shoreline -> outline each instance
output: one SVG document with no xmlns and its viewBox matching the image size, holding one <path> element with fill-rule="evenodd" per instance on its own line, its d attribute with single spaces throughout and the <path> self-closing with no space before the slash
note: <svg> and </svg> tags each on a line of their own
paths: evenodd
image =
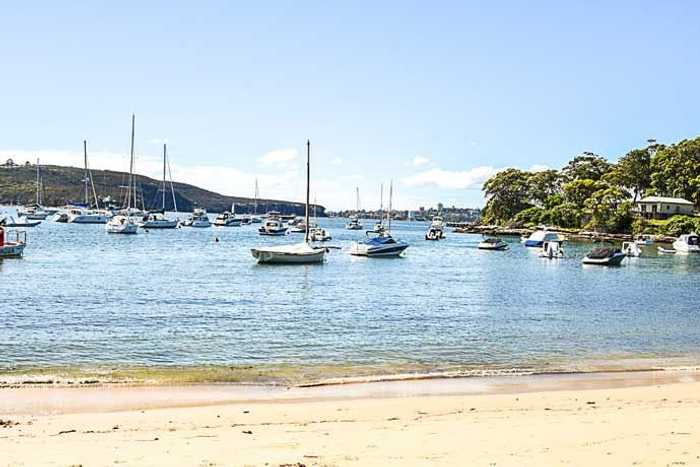
<svg viewBox="0 0 700 467">
<path fill-rule="evenodd" d="M 680 369 L 558 375 L 514 376 L 365 383 L 317 387 L 283 387 L 231 385 L 150 386 L 109 386 L 81 388 L 36 387 L 0 390 L 0 447 L 5 465 L 228 465 L 292 466 L 393 465 L 412 466 L 435 465 L 694 465 L 700 463 L 697 442 L 700 414 L 700 370 Z"/>
</svg>

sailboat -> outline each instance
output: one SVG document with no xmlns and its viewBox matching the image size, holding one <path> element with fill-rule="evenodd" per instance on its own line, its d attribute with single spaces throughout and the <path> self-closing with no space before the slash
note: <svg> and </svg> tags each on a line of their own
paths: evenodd
<svg viewBox="0 0 700 467">
<path fill-rule="evenodd" d="M 167 156 L 167 147 L 165 143 L 163 146 L 163 177 L 161 191 L 162 189 L 162 203 L 160 211 L 154 211 L 150 212 L 145 216 L 140 224 L 141 228 L 154 229 L 176 229 L 180 221 L 171 219 L 166 216 L 166 199 L 167 183 L 166 178 Z M 177 214 L 177 207 L 174 189 L 171 175 L 170 185 L 174 210 Z"/>
<path fill-rule="evenodd" d="M 42 182 L 39 159 L 37 159 L 36 168 L 36 193 L 35 204 L 24 208 L 19 212 L 20 216 L 24 216 L 29 220 L 36 220 L 41 221 L 46 219 L 49 213 L 43 206 L 42 193 Z"/>
<path fill-rule="evenodd" d="M 231 211 L 226 211 L 218 215 L 213 222 L 214 226 L 223 227 L 237 227 L 241 226 L 241 219 L 235 215 L 235 203 L 232 202 Z"/>
<path fill-rule="evenodd" d="M 136 181 L 134 175 L 134 137 L 135 115 L 132 114 L 131 136 L 130 149 L 130 157 L 129 182 L 126 192 L 126 210 L 124 214 L 120 214 L 113 216 L 105 226 L 107 233 L 124 234 L 136 234 L 138 231 L 138 226 L 132 217 L 128 215 L 132 210 L 132 189 L 134 196 L 134 205 L 136 202 Z"/>
<path fill-rule="evenodd" d="M 350 250 L 350 254 L 355 256 L 378 257 L 399 257 L 409 245 L 405 242 L 394 239 L 391 233 L 391 222 L 393 187 L 393 182 L 390 186 L 389 208 L 387 218 L 387 226 L 385 229 L 382 223 L 380 232 L 367 231 L 366 234 L 368 238 L 363 241 L 353 243 Z"/>
<path fill-rule="evenodd" d="M 68 210 L 66 222 L 80 224 L 103 224 L 107 223 L 111 216 L 109 212 L 99 209 L 99 204 L 91 172 L 88 165 L 87 148 L 87 143 L 85 139 L 83 142 L 84 156 L 84 207 L 73 207 Z M 95 209 L 90 209 L 90 195 L 92 195 L 95 207 Z"/>
<path fill-rule="evenodd" d="M 373 228 L 373 232 L 377 233 L 381 233 L 385 231 L 383 220 L 384 213 L 383 210 L 383 184 L 384 183 L 380 184 L 380 206 L 379 219 L 378 221 Z"/>
<path fill-rule="evenodd" d="M 255 181 L 254 196 L 254 211 L 252 216 L 251 217 L 251 223 L 261 223 L 262 221 L 261 217 L 258 214 L 258 206 L 259 190 L 258 181 L 256 177 Z"/>
<path fill-rule="evenodd" d="M 251 249 L 251 254 L 259 263 L 280 264 L 306 264 L 319 263 L 323 262 L 327 248 L 319 247 L 315 247 L 310 244 L 309 229 L 307 229 L 305 235 L 304 242 L 296 244 L 264 247 Z M 309 226 L 310 170 L 310 141 L 307 140 L 307 163 L 306 196 L 305 224 Z"/>
<path fill-rule="evenodd" d="M 362 230 L 364 227 L 361 222 L 359 218 L 360 206 L 359 187 L 356 187 L 356 214 L 354 214 L 349 217 L 349 221 L 346 225 L 346 230 Z"/>
<path fill-rule="evenodd" d="M 309 236 L 311 241 L 316 242 L 323 242 L 328 241 L 332 239 L 331 235 L 323 228 L 318 225 L 317 220 L 317 203 L 314 197 L 313 221 L 310 225 L 310 231 Z"/>
</svg>

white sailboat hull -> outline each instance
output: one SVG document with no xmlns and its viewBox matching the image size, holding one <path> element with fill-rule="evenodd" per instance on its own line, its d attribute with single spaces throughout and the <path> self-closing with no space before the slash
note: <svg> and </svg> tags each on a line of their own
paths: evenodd
<svg viewBox="0 0 700 467">
<path fill-rule="evenodd" d="M 129 218 L 125 216 L 115 216 L 105 225 L 105 229 L 108 233 L 117 234 L 134 234 L 138 233 L 138 225 Z"/>
<path fill-rule="evenodd" d="M 314 248 L 305 243 L 300 244 L 255 248 L 251 249 L 252 256 L 261 264 L 308 264 L 321 263 L 324 261 L 326 250 L 325 248 Z"/>
</svg>

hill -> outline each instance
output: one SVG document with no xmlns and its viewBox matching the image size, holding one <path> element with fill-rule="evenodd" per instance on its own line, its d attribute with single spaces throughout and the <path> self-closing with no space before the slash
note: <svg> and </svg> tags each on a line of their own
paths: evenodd
<svg viewBox="0 0 700 467">
<path fill-rule="evenodd" d="M 48 165 L 41 167 L 43 186 L 43 204 L 50 206 L 62 206 L 72 202 L 81 202 L 84 198 L 84 170 L 79 168 Z M 236 213 L 253 213 L 254 198 L 227 196 L 184 183 L 174 182 L 177 206 L 178 210 L 183 212 L 192 211 L 194 207 L 203 207 L 213 213 L 229 210 L 232 203 L 236 204 Z M 11 166 L 4 165 L 0 167 L 0 204 L 30 204 L 34 202 L 36 190 L 36 167 L 32 165 Z M 124 194 L 124 186 L 127 182 L 128 173 L 105 170 L 91 170 L 98 198 L 103 199 L 110 198 L 120 204 Z M 137 175 L 139 207 L 144 204 L 147 209 L 159 209 L 161 205 L 161 182 L 145 176 Z M 258 214 L 273 210 L 286 214 L 303 215 L 305 210 L 303 203 L 280 200 L 258 199 Z M 173 210 L 172 196 L 168 193 L 166 197 L 166 210 Z M 325 216 L 325 208 L 317 205 L 317 216 Z"/>
</svg>

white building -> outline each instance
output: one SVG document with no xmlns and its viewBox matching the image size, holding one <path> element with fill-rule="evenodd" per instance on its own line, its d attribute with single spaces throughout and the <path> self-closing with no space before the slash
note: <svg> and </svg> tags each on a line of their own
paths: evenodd
<svg viewBox="0 0 700 467">
<path fill-rule="evenodd" d="M 680 198 L 654 196 L 650 196 L 642 199 L 637 202 L 637 210 L 643 218 L 656 219 L 664 219 L 677 214 L 693 215 L 694 211 L 694 207 L 693 203 L 687 200 Z"/>
</svg>

